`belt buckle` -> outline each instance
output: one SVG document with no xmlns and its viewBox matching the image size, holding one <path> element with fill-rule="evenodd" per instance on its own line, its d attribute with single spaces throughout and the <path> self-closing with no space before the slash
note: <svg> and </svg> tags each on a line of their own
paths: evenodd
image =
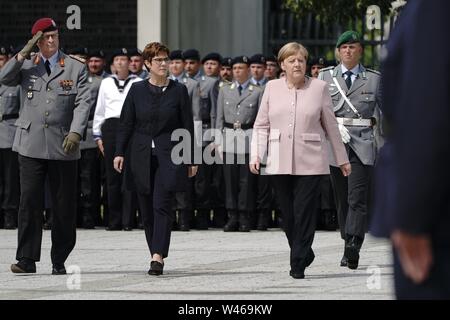
<svg viewBox="0 0 450 320">
<path fill-rule="evenodd" d="M 236 130 L 241 129 L 241 123 L 238 121 L 233 124 L 233 129 Z"/>
</svg>

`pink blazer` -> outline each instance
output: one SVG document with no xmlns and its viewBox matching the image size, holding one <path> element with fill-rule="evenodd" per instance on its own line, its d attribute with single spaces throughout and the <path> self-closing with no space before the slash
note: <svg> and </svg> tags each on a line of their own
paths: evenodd
<svg viewBox="0 0 450 320">
<path fill-rule="evenodd" d="M 285 79 L 274 80 L 269 82 L 266 87 L 255 123 L 251 146 L 251 163 L 255 163 L 258 158 L 263 164 L 267 152 L 267 162 L 266 173 L 277 175 L 322 175 L 330 173 L 329 165 L 329 148 L 327 140 L 329 140 L 333 154 L 339 166 L 349 162 L 346 151 L 339 132 L 338 125 L 332 107 L 332 102 L 327 83 L 314 78 L 308 78 L 304 87 L 300 90 L 289 89 Z"/>
</svg>

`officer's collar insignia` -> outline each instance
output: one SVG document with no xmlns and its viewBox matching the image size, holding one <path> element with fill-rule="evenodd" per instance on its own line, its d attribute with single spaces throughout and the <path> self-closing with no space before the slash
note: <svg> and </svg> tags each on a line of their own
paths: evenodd
<svg viewBox="0 0 450 320">
<path fill-rule="evenodd" d="M 233 83 L 231 86 L 231 88 L 233 91 L 236 87 L 237 86 Z"/>
<path fill-rule="evenodd" d="M 204 76 L 202 76 L 201 80 L 204 81 L 206 80 L 206 77 Z"/>
<path fill-rule="evenodd" d="M 183 78 L 183 82 L 186 83 L 188 82 L 188 79 L 187 78 Z"/>
<path fill-rule="evenodd" d="M 254 86 L 252 85 L 249 86 L 249 91 L 253 92 L 252 91 L 254 90 Z"/>
<path fill-rule="evenodd" d="M 61 57 L 59 61 L 60 66 L 63 68 L 65 67 L 65 61 L 63 57 Z"/>
</svg>

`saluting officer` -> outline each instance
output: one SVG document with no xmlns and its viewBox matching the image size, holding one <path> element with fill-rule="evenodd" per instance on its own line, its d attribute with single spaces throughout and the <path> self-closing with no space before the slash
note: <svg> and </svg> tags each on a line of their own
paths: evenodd
<svg viewBox="0 0 450 320">
<path fill-rule="evenodd" d="M 21 103 L 21 97 L 20 86 L 8 86 L 0 84 L 0 199 L 1 203 L 0 224 L 6 229 L 17 229 L 17 219 L 19 203 L 19 171 L 18 156 L 16 152 L 12 151 L 14 136 L 16 129 L 14 123 L 19 116 L 19 112 Z M 9 59 L 9 48 L 0 45 L 0 70 L 3 68 Z"/>
<path fill-rule="evenodd" d="M 185 63 L 182 51 L 180 50 L 175 50 L 170 53 L 169 57 L 171 61 L 169 67 L 171 76 L 169 77 L 175 81 L 184 84 L 187 88 L 192 106 L 192 111 L 194 123 L 198 124 L 201 122 L 200 107 L 200 86 L 198 82 L 188 77 L 185 72 Z M 180 231 L 189 231 L 191 226 L 191 221 L 193 216 L 195 190 L 194 192 L 194 178 L 189 180 L 189 185 L 186 192 L 177 192 L 175 195 L 175 209 L 179 211 L 178 219 L 178 226 Z M 202 146 L 200 140 L 202 132 L 202 127 L 197 125 L 194 127 L 195 131 L 196 137 L 200 147 Z"/>
<path fill-rule="evenodd" d="M 322 69 L 318 78 L 328 82 L 335 112 L 343 142 L 345 143 L 352 169 L 352 174 L 347 178 L 341 174 L 339 168 L 332 166 L 332 179 L 338 211 L 338 219 L 342 237 L 345 241 L 344 255 L 341 261 L 341 266 L 347 266 L 351 269 L 357 269 L 359 260 L 359 254 L 367 229 L 367 218 L 370 179 L 381 139 L 380 126 L 380 111 L 379 107 L 381 102 L 380 73 L 366 68 L 360 63 L 363 51 L 360 35 L 354 31 L 346 31 L 339 37 L 336 47 L 336 56 L 340 62 L 339 66 Z"/>
<path fill-rule="evenodd" d="M 225 203 L 230 218 L 224 228 L 224 232 L 237 231 L 246 232 L 250 231 L 250 212 L 253 212 L 255 205 L 255 179 L 249 168 L 249 144 L 251 140 L 252 128 L 257 115 L 263 92 L 261 88 L 250 84 L 249 59 L 245 56 L 240 56 L 233 59 L 233 74 L 235 81 L 231 86 L 225 85 L 220 89 L 217 104 L 217 119 L 216 126 L 217 130 L 223 132 L 223 137 L 214 137 L 220 151 L 223 151 L 225 190 L 226 199 Z"/>
<path fill-rule="evenodd" d="M 55 21 L 49 18 L 38 19 L 32 29 L 33 37 L 19 54 L 9 61 L 0 73 L 0 83 L 12 86 L 20 84 L 24 98 L 23 108 L 16 122 L 17 129 L 13 149 L 19 153 L 21 193 L 19 211 L 19 224 L 17 258 L 19 262 L 11 266 L 12 273 L 36 273 L 35 262 L 40 260 L 42 233 L 42 219 L 45 179 L 48 174 L 51 193 L 53 214 L 51 259 L 53 265 L 52 274 L 66 274 L 64 263 L 75 245 L 76 237 L 77 161 L 80 157 L 79 144 L 87 125 L 90 105 L 90 91 L 87 82 L 86 66 L 78 60 L 69 57 L 59 50 L 59 36 Z M 33 60 L 27 60 L 35 44 L 39 47 L 39 52 Z"/>
</svg>

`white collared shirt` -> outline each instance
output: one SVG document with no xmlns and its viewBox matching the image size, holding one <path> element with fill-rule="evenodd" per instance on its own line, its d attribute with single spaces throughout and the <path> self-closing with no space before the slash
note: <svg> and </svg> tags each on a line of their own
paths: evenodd
<svg viewBox="0 0 450 320">
<path fill-rule="evenodd" d="M 352 84 L 353 84 L 358 75 L 360 71 L 360 64 L 357 64 L 354 68 L 350 70 L 353 73 L 351 77 L 352 77 Z M 342 74 L 344 75 L 344 80 L 346 80 L 348 76 L 343 74 L 349 70 L 342 64 L 341 66 L 342 70 Z"/>
<path fill-rule="evenodd" d="M 130 80 L 122 92 L 119 92 L 114 79 L 118 79 L 116 75 L 103 79 L 100 87 L 94 116 L 93 129 L 93 134 L 96 140 L 102 136 L 101 127 L 106 120 L 112 118 L 120 118 L 123 105 L 126 97 L 133 83 L 144 80 L 134 75 L 130 74 L 127 79 L 132 78 Z M 124 85 L 126 80 L 119 80 L 120 85 Z"/>
</svg>

